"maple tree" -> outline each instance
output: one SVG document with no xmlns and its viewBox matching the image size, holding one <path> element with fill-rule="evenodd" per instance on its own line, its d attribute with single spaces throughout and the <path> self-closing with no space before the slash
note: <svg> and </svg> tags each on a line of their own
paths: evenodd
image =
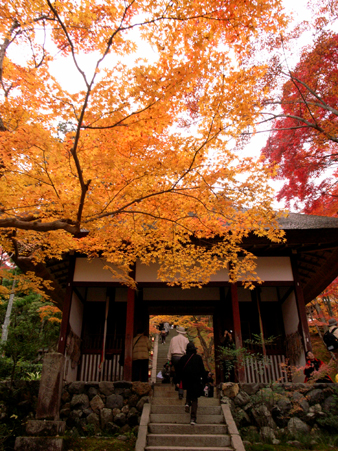
<svg viewBox="0 0 338 451">
<path fill-rule="evenodd" d="M 287 24 L 279 0 L 269 0 L 257 3 L 243 0 L 209 0 L 197 2 L 191 0 L 130 2 L 104 1 L 39 1 L 10 0 L 0 10 L 0 88 L 0 244 L 19 263 L 25 259 L 38 263 L 47 258 L 61 258 L 65 251 L 78 251 L 90 257 L 101 256 L 114 265 L 113 274 L 133 286 L 130 269 L 137 259 L 146 264 L 159 262 L 159 279 L 186 287 L 206 282 L 211 274 L 232 262 L 230 276 L 235 281 L 248 271 L 254 279 L 254 257 L 241 249 L 241 240 L 250 232 L 277 241 L 282 239 L 271 204 L 272 194 L 267 182 L 272 170 L 248 158 L 240 161 L 231 150 L 232 144 L 257 117 L 270 88 L 265 78 L 266 66 L 253 61 L 253 56 L 262 49 L 271 50 L 272 36 Z M 67 92 L 58 82 L 51 69 L 59 53 L 72 60 L 79 85 L 76 93 Z M 152 51 L 154 61 L 141 57 L 136 46 L 140 43 Z M 96 60 L 91 69 L 82 66 L 79 56 L 85 54 Z"/>
<path fill-rule="evenodd" d="M 277 178 L 283 179 L 284 184 L 278 194 L 278 200 L 285 199 L 289 207 L 294 200 L 296 208 L 299 202 L 304 212 L 315 214 L 336 215 L 338 206 L 338 194 L 337 179 L 338 173 L 336 167 L 337 158 L 338 106 L 338 35 L 332 32 L 324 31 L 317 38 L 311 48 L 306 48 L 302 54 L 299 62 L 294 69 L 283 73 L 287 78 L 280 98 L 272 98 L 265 103 L 276 108 L 266 113 L 266 120 L 273 120 L 272 131 L 262 152 L 269 163 L 278 164 Z"/>
<path fill-rule="evenodd" d="M 205 365 L 208 371 L 215 371 L 214 344 L 214 331 L 211 316 L 199 315 L 157 315 L 155 316 L 151 316 L 149 321 L 150 331 L 151 334 L 159 333 L 158 326 L 162 323 L 167 322 L 174 325 L 184 327 L 187 331 L 189 340 L 193 341 L 203 359 Z"/>
</svg>

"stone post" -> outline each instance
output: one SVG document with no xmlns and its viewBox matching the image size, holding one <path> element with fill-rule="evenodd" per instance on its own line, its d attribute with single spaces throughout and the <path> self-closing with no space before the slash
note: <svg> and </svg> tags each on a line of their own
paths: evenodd
<svg viewBox="0 0 338 451">
<path fill-rule="evenodd" d="M 64 357 L 61 353 L 51 353 L 45 355 L 43 362 L 42 372 L 38 397 L 36 419 L 51 420 L 59 420 L 59 413 L 61 401 L 63 379 Z"/>
<path fill-rule="evenodd" d="M 26 433 L 30 436 L 26 437 L 17 437 L 14 447 L 15 451 L 62 451 L 63 445 L 63 439 L 59 436 L 64 434 L 65 428 L 65 421 L 59 421 L 59 415 L 63 382 L 64 364 L 64 356 L 59 353 L 51 353 L 45 355 L 43 362 L 38 398 L 36 420 L 30 420 L 27 422 Z"/>
</svg>

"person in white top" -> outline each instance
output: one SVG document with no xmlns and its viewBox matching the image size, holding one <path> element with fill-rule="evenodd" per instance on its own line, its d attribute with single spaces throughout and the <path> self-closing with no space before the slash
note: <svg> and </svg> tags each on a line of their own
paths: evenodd
<svg viewBox="0 0 338 451">
<path fill-rule="evenodd" d="M 184 354 L 185 356 L 187 344 L 190 342 L 186 336 L 186 330 L 182 327 L 178 326 L 175 331 L 179 334 L 171 339 L 169 348 L 167 356 L 168 361 L 172 361 L 171 362 L 175 369 L 175 373 L 176 375 L 176 368 L 179 361 Z M 179 399 L 183 399 L 183 389 L 179 388 Z M 179 384 L 180 381 L 177 380 L 175 375 L 174 384 Z"/>
</svg>

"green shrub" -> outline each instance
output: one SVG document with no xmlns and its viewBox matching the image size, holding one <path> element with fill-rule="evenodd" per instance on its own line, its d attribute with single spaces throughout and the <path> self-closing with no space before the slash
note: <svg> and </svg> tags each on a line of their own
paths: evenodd
<svg viewBox="0 0 338 451">
<path fill-rule="evenodd" d="M 326 430 L 328 433 L 333 434 L 338 434 L 338 416 L 329 413 L 326 417 L 318 419 L 317 421 L 321 428 Z"/>
<path fill-rule="evenodd" d="M 32 378 L 27 375 L 31 374 L 41 374 L 42 368 L 42 363 L 33 363 L 26 361 L 19 361 L 16 366 L 15 369 L 13 380 L 32 380 Z M 13 362 L 11 358 L 7 357 L 0 357 L 0 380 L 10 380 L 12 375 L 13 369 Z M 37 377 L 33 378 L 33 379 L 37 379 Z"/>
<path fill-rule="evenodd" d="M 248 447 L 248 451 L 274 451 L 275 449 L 272 445 L 264 444 L 253 444 Z"/>
</svg>

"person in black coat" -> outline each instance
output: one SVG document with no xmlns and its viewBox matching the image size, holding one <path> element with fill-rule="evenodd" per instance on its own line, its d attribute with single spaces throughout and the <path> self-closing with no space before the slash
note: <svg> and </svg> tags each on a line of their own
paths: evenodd
<svg viewBox="0 0 338 451">
<path fill-rule="evenodd" d="M 198 399 L 202 394 L 206 379 L 206 375 L 207 373 L 204 367 L 203 361 L 200 355 L 197 355 L 197 350 L 193 342 L 187 343 L 186 353 L 179 361 L 177 367 L 177 377 L 182 383 L 183 387 L 186 391 L 186 400 L 185 411 L 189 413 L 191 407 L 191 423 L 192 425 L 196 424 L 196 419 L 198 403 Z"/>
</svg>

